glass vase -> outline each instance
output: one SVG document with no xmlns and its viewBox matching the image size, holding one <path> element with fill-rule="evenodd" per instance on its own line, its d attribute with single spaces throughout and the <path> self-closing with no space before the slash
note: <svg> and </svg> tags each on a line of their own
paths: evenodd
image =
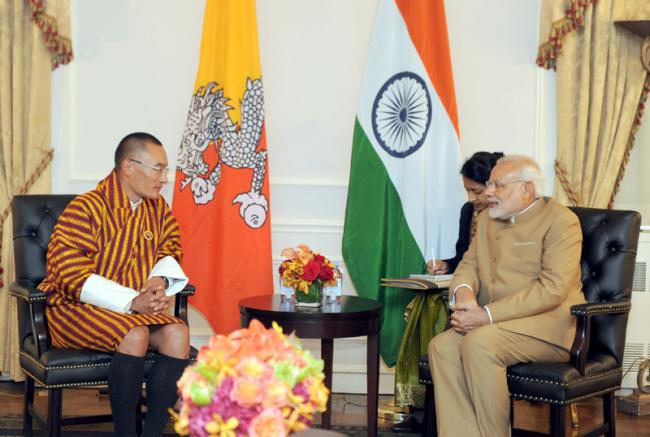
<svg viewBox="0 0 650 437">
<path fill-rule="evenodd" d="M 304 293 L 303 291 L 299 290 L 295 290 L 296 306 L 317 307 L 321 306 L 322 298 L 322 283 L 318 281 L 315 281 L 310 284 L 308 289 L 308 293 Z"/>
</svg>

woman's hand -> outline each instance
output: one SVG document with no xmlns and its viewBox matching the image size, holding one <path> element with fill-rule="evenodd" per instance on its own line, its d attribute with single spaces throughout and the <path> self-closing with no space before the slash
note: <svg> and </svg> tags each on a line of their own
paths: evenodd
<svg viewBox="0 0 650 437">
<path fill-rule="evenodd" d="M 427 273 L 435 275 L 446 274 L 448 271 L 448 265 L 445 261 L 439 260 L 430 260 L 427 264 Z"/>
</svg>

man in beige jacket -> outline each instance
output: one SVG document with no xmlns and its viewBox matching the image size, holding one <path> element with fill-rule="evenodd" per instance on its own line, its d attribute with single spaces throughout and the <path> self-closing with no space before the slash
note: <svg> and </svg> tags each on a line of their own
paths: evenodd
<svg viewBox="0 0 650 437">
<path fill-rule="evenodd" d="M 451 329 L 432 339 L 429 345 L 429 356 L 434 384 L 438 430 L 440 437 L 510 437 L 509 398 L 506 376 L 506 367 L 521 362 L 540 361 L 566 362 L 575 332 L 575 322 L 569 311 L 570 306 L 584 302 L 580 279 L 580 263 L 582 236 L 579 220 L 570 210 L 550 198 L 542 197 L 543 176 L 535 160 L 524 156 L 513 155 L 500 158 L 487 184 L 488 209 L 479 216 L 476 233 L 450 284 Z"/>
</svg>

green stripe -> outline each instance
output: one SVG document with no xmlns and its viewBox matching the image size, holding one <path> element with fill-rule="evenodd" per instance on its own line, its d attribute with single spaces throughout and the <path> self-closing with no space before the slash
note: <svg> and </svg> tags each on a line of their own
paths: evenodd
<svg viewBox="0 0 650 437">
<path fill-rule="evenodd" d="M 415 297 L 414 293 L 401 289 L 379 287 L 381 277 L 398 277 L 425 271 L 425 261 L 409 229 L 398 194 L 385 169 L 357 119 L 355 125 L 350 176 L 342 246 L 343 258 L 358 295 L 364 297 L 380 301 L 384 306 L 380 336 L 381 355 L 388 366 L 395 365 L 405 325 L 403 315 L 407 303 Z"/>
</svg>

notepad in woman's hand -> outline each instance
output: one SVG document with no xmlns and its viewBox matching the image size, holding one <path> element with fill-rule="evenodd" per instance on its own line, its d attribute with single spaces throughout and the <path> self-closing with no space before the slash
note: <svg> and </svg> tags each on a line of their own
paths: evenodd
<svg viewBox="0 0 650 437">
<path fill-rule="evenodd" d="M 419 290 L 431 290 L 448 288 L 453 275 L 417 275 L 413 274 L 408 277 L 394 278 L 381 278 L 381 285 L 383 286 Z"/>
</svg>

